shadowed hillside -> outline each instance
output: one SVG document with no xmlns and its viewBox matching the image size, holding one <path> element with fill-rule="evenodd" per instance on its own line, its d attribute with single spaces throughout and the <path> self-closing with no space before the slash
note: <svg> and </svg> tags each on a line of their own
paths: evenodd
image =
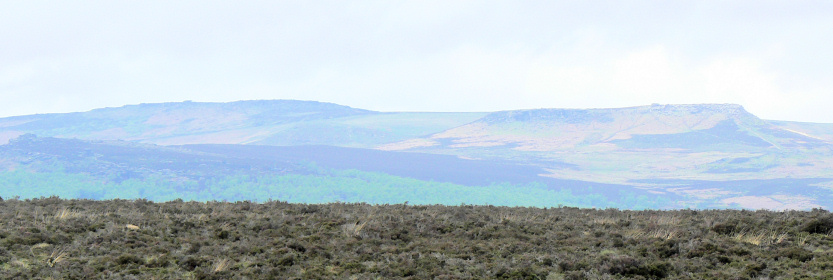
<svg viewBox="0 0 833 280">
<path fill-rule="evenodd" d="M 417 204 L 474 204 L 546 206 L 566 205 L 629 208 L 672 208 L 678 206 L 676 196 L 655 194 L 629 186 L 604 184 L 573 180 L 562 180 L 538 176 L 541 168 L 499 162 L 468 160 L 445 155 L 392 152 L 364 149 L 323 146 L 303 146 L 283 147 L 252 145 L 210 145 L 160 146 L 119 141 L 96 142 L 24 135 L 0 147 L 3 168 L 0 172 L 0 194 L 28 198 L 57 195 L 66 198 L 142 198 L 164 201 L 180 198 L 190 200 L 250 200 L 283 199 L 288 201 L 323 203 L 341 201 L 387 203 L 410 201 Z"/>
<path fill-rule="evenodd" d="M 339 201 L 346 202 L 398 203 L 408 201 L 417 204 L 485 204 L 515 206 L 520 205 L 546 207 L 561 205 L 592 207 L 611 207 L 631 209 L 656 208 L 722 208 L 729 207 L 783 209 L 808 209 L 816 207 L 832 207 L 833 193 L 825 187 L 833 178 L 795 178 L 716 181 L 669 179 L 634 179 L 619 185 L 549 177 L 545 168 L 532 164 L 521 164 L 511 161 L 462 159 L 454 156 L 326 146 L 298 146 L 284 147 L 253 145 L 210 144 L 177 146 L 161 146 L 120 141 L 89 141 L 73 139 L 47 138 L 24 135 L 0 147 L 0 194 L 29 198 L 57 195 L 67 198 L 107 199 L 112 198 L 144 198 L 160 201 L 178 199 L 203 201 L 214 200 L 250 200 L 283 199 L 291 202 L 322 203 Z"/>
</svg>

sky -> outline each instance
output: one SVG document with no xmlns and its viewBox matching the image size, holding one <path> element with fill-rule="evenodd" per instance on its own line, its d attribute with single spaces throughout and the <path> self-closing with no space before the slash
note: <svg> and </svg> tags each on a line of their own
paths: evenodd
<svg viewBox="0 0 833 280">
<path fill-rule="evenodd" d="M 83 111 L 131 104 L 186 101 L 221 102 L 256 99 L 292 99 L 320 101 L 379 111 L 479 112 L 536 108 L 611 108 L 654 104 L 735 103 L 764 119 L 833 123 L 833 1 L 456 1 L 450 0 L 382 1 L 0 1 L 0 117 L 43 113 Z"/>
</svg>

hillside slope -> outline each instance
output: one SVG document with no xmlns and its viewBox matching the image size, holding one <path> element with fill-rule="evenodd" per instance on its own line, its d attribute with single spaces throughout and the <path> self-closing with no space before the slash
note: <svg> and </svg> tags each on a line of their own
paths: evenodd
<svg viewBox="0 0 833 280">
<path fill-rule="evenodd" d="M 737 104 L 660 105 L 603 109 L 544 109 L 505 111 L 489 113 L 396 113 L 376 112 L 327 103 L 285 100 L 221 103 L 190 102 L 134 105 L 76 113 L 23 116 L 0 119 L 0 145 L 29 132 L 42 137 L 72 138 L 95 141 L 119 140 L 168 146 L 169 151 L 189 150 L 193 152 L 215 154 L 219 151 L 265 155 L 290 154 L 295 161 L 314 160 L 329 168 L 356 169 L 430 181 L 435 180 L 465 184 L 478 179 L 478 184 L 506 180 L 514 182 L 559 182 L 574 191 L 591 186 L 616 186 L 629 192 L 688 197 L 689 205 L 739 205 L 750 208 L 800 208 L 829 204 L 825 200 L 833 187 L 833 125 L 762 120 Z M 210 160 L 192 170 L 245 170 L 245 166 L 231 167 Z M 62 145 L 68 153 L 83 154 L 83 144 Z M 160 168 L 170 159 L 147 157 L 145 164 L 158 163 Z M 254 169 L 270 173 L 269 164 Z M 0 165 L 15 161 L 6 157 L 0 159 Z M 432 175 L 420 174 L 420 170 L 432 170 Z M 90 163 L 86 155 L 77 162 Z M 245 165 L 245 157 L 236 159 Z M 193 154 L 181 154 L 184 159 Z M 146 172 L 141 166 L 136 172 Z"/>
<path fill-rule="evenodd" d="M 207 143 L 216 144 L 319 145 L 332 145 L 366 147 L 422 136 L 458 126 L 482 117 L 483 113 L 385 113 L 359 109 L 328 103 L 288 100 L 260 100 L 223 103 L 186 102 L 131 105 L 115 108 L 103 108 L 86 112 L 21 116 L 0 119 L 0 144 L 25 133 L 30 133 L 45 137 L 73 138 L 92 140 L 121 140 L 166 145 L 199 144 Z"/>
<path fill-rule="evenodd" d="M 806 133 L 799 133 L 759 119 L 738 105 L 728 104 L 700 104 L 696 105 L 656 105 L 625 108 L 603 109 L 541 109 L 495 112 L 469 124 L 431 135 L 424 139 L 424 147 L 441 146 L 452 148 L 510 146 L 513 150 L 528 151 L 552 151 L 582 149 L 672 149 L 705 150 L 756 150 L 771 148 L 813 148 L 827 146 L 832 143 L 824 138 L 810 136 Z M 395 143 L 383 148 L 394 150 L 400 149 Z M 406 141 L 403 148 L 408 149 Z"/>
<path fill-rule="evenodd" d="M 608 109 L 543 109 L 495 112 L 471 123 L 428 136 L 380 146 L 383 150 L 412 151 L 453 154 L 473 158 L 513 160 L 537 165 L 550 169 L 550 176 L 569 179 L 588 178 L 602 182 L 625 183 L 641 179 L 673 178 L 679 179 L 721 180 L 767 179 L 793 177 L 805 178 L 832 177 L 831 141 L 812 135 L 824 131 L 824 127 L 816 126 L 814 131 L 800 132 L 785 125 L 804 127 L 800 124 L 765 121 L 744 110 L 742 106 L 729 104 L 656 105 Z"/>
<path fill-rule="evenodd" d="M 833 191 L 823 186 L 832 182 L 830 178 L 751 179 L 724 181 L 652 179 L 633 180 L 622 184 L 609 184 L 544 176 L 546 169 L 540 166 L 500 160 L 478 160 L 462 159 L 455 156 L 328 146 L 274 146 L 227 144 L 208 144 L 177 146 L 162 146 L 121 141 L 95 141 L 41 137 L 28 134 L 0 146 L 0 195 L 28 198 L 55 195 L 67 198 L 147 198 L 158 202 L 180 198 L 188 200 L 252 200 L 281 199 L 294 202 L 319 203 L 343 201 L 383 203 L 460 204 L 520 205 L 546 207 L 565 205 L 592 207 L 642 208 L 733 207 L 779 209 L 808 209 L 816 207 L 833 208 Z"/>
<path fill-rule="evenodd" d="M 57 195 L 66 198 L 107 199 L 116 198 L 144 198 L 156 201 L 164 201 L 178 199 L 203 201 L 216 200 L 244 200 L 265 201 L 269 199 L 308 203 L 359 202 L 388 204 L 409 201 L 416 204 L 479 204 L 550 207 L 560 205 L 592 207 L 643 208 L 675 208 L 680 206 L 674 195 L 653 193 L 628 186 L 555 179 L 538 176 L 541 168 L 497 162 L 460 159 L 454 156 L 396 152 L 327 146 L 296 146 L 288 147 L 229 144 L 166 146 L 119 141 L 95 141 L 42 137 L 26 134 L 0 146 L 0 195 L 12 197 L 32 198 Z"/>
</svg>

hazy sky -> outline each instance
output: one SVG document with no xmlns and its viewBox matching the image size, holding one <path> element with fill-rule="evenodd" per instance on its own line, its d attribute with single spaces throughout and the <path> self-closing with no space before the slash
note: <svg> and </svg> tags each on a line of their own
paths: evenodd
<svg viewBox="0 0 833 280">
<path fill-rule="evenodd" d="M 181 101 L 230 101 L 248 99 L 294 99 L 323 101 L 379 111 L 488 111 L 533 108 L 581 108 L 618 107 L 664 103 L 738 103 L 761 118 L 833 123 L 833 1 L 400 1 L 0 1 L 0 116 L 77 111 L 130 104 Z"/>
</svg>

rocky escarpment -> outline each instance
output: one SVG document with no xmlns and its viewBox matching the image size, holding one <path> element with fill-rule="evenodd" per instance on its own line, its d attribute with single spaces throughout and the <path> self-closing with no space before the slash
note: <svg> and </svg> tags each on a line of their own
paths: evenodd
<svg viewBox="0 0 833 280">
<path fill-rule="evenodd" d="M 745 110 L 741 105 L 733 104 L 682 104 L 678 105 L 670 104 L 666 105 L 655 104 L 647 106 L 620 108 L 588 109 L 538 109 L 503 111 L 491 113 L 479 121 L 491 124 L 496 124 L 508 122 L 547 122 L 571 124 L 596 123 L 608 123 L 616 121 L 617 117 L 630 115 L 635 116 L 647 115 L 661 117 L 679 117 L 720 115 L 729 118 L 748 120 L 757 120 L 755 116 Z"/>
<path fill-rule="evenodd" d="M 602 109 L 544 109 L 505 111 L 492 113 L 473 123 L 433 135 L 431 139 L 446 143 L 453 147 L 476 147 L 509 145 L 521 150 L 552 151 L 601 144 L 614 144 L 618 141 L 626 140 L 645 135 L 681 135 L 700 132 L 711 134 L 727 134 L 710 137 L 689 138 L 693 140 L 700 139 L 706 142 L 715 137 L 731 140 L 740 136 L 757 147 L 765 146 L 770 140 L 750 141 L 746 138 L 769 137 L 758 131 L 771 126 L 748 112 L 741 105 L 727 104 L 666 105 L 654 104 L 648 106 Z M 680 147 L 706 147 L 711 143 L 684 143 L 688 139 L 679 139 Z M 647 142 L 629 146 L 650 147 L 652 139 Z M 662 148 L 673 147 L 678 144 L 663 142 Z"/>
</svg>

